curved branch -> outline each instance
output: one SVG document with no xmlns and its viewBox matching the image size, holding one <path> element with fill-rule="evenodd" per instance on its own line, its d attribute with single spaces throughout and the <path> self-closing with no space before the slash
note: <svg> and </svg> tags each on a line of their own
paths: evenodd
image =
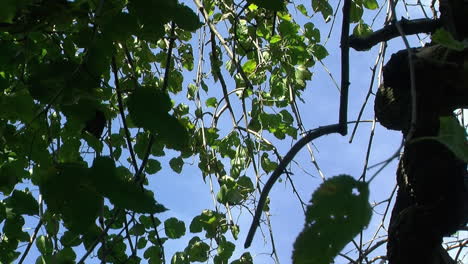
<svg viewBox="0 0 468 264">
<path fill-rule="evenodd" d="M 340 133 L 342 128 L 341 124 L 335 124 L 333 125 L 323 126 L 310 131 L 302 138 L 297 142 L 294 145 L 288 152 L 281 161 L 266 183 L 261 193 L 257 208 L 250 228 L 244 246 L 246 249 L 250 246 L 259 223 L 263 208 L 266 201 L 269 193 L 274 184 L 298 152 L 307 144 L 313 140 L 318 138 L 322 136 L 334 133 Z"/>
<path fill-rule="evenodd" d="M 250 246 L 258 226 L 265 202 L 272 187 L 276 181 L 285 170 L 286 166 L 290 163 L 297 153 L 306 145 L 313 140 L 322 136 L 334 133 L 338 133 L 344 136 L 347 134 L 347 116 L 348 98 L 349 76 L 349 36 L 350 10 L 351 0 L 345 0 L 343 8 L 343 18 L 341 38 L 341 60 L 342 64 L 341 73 L 341 91 L 340 98 L 339 123 L 337 124 L 320 127 L 310 131 L 291 148 L 267 181 L 261 193 L 257 208 L 250 228 L 244 246 L 246 249 Z"/>
</svg>

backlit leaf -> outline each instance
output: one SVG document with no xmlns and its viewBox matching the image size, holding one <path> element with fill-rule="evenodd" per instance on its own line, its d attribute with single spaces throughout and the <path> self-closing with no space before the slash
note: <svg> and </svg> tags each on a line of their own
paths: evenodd
<svg viewBox="0 0 468 264">
<path fill-rule="evenodd" d="M 467 132 L 459 123 L 454 117 L 449 116 L 445 117 L 440 117 L 440 125 L 439 132 L 437 137 L 424 137 L 418 138 L 413 141 L 414 142 L 422 140 L 435 140 L 443 144 L 449 149 L 461 160 L 468 163 L 468 147 Z"/>
<path fill-rule="evenodd" d="M 431 35 L 431 39 L 435 42 L 438 43 L 443 46 L 456 51 L 462 51 L 468 46 L 465 44 L 455 39 L 454 38 L 451 34 L 451 33 L 441 28 L 439 28 Z"/>
<path fill-rule="evenodd" d="M 188 254 L 189 260 L 192 262 L 205 262 L 208 260 L 209 254 L 210 246 L 204 242 L 198 237 L 193 237 L 189 242 L 189 244 L 185 250 Z"/>
<path fill-rule="evenodd" d="M 39 251 L 44 255 L 51 255 L 53 251 L 54 250 L 52 241 L 50 237 L 47 237 L 43 235 L 40 235 L 36 240 L 36 245 Z"/>
<path fill-rule="evenodd" d="M 273 11 L 280 11 L 284 9 L 285 7 L 285 1 L 283 0 L 249 0 L 248 2 L 256 5 L 259 7 L 260 7 Z"/>
<path fill-rule="evenodd" d="M 373 10 L 377 9 L 379 6 L 377 1 L 375 0 L 363 0 L 363 6 L 368 9 Z"/>
<path fill-rule="evenodd" d="M 184 222 L 179 220 L 176 218 L 172 217 L 172 218 L 167 219 L 164 223 L 165 232 L 168 237 L 172 239 L 176 239 L 181 237 L 185 234 L 186 230 Z"/>
<path fill-rule="evenodd" d="M 363 20 L 360 20 L 358 24 L 354 27 L 353 31 L 353 35 L 357 36 L 358 37 L 365 37 L 372 33 L 373 32 L 370 26 L 364 23 Z"/>
<path fill-rule="evenodd" d="M 202 26 L 202 24 L 195 13 L 194 14 L 193 10 L 183 4 L 179 4 L 177 7 L 174 21 L 179 27 L 185 30 L 192 31 L 194 31 Z"/>
<path fill-rule="evenodd" d="M 172 158 L 169 163 L 172 170 L 180 174 L 182 170 L 184 163 L 183 159 L 180 157 L 176 158 Z"/>
<path fill-rule="evenodd" d="M 324 19 L 326 22 L 330 21 L 331 18 L 333 14 L 333 10 L 331 6 L 328 2 L 328 0 L 312 0 L 312 8 L 314 12 L 318 13 L 318 12 L 322 13 L 322 15 Z"/>
<path fill-rule="evenodd" d="M 38 203 L 31 193 L 27 191 L 24 191 L 14 190 L 11 196 L 6 199 L 5 200 L 6 207 L 12 209 L 12 211 L 20 215 L 24 214 L 32 216 L 34 215 L 38 215 L 39 211 L 39 207 Z"/>
</svg>

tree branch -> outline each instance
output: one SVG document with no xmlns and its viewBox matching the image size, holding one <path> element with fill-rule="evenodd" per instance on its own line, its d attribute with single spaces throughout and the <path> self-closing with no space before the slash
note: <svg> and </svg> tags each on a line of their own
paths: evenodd
<svg viewBox="0 0 468 264">
<path fill-rule="evenodd" d="M 121 94 L 119 79 L 118 74 L 118 69 L 116 65 L 116 61 L 115 56 L 112 56 L 111 67 L 112 65 L 112 71 L 114 75 L 115 88 L 117 96 L 118 102 L 118 106 L 122 121 L 123 127 L 124 127 L 125 135 L 127 146 L 129 150 L 133 167 L 134 167 L 135 171 L 138 171 L 138 167 L 134 151 L 131 142 L 131 135 L 129 129 L 127 125 L 123 102 Z"/>
<path fill-rule="evenodd" d="M 257 208 L 250 228 L 244 246 L 246 249 L 250 246 L 259 223 L 263 208 L 266 201 L 269 193 L 274 184 L 298 152 L 307 144 L 313 140 L 322 136 L 334 133 L 340 133 L 342 128 L 341 124 L 336 124 L 316 128 L 308 132 L 304 137 L 297 141 L 284 157 L 279 164 L 266 183 L 261 193 Z"/>
<path fill-rule="evenodd" d="M 349 76 L 349 35 L 350 13 L 350 8 L 351 0 L 345 0 L 343 8 L 343 19 L 341 39 L 341 53 L 342 67 L 341 72 L 342 76 L 341 81 L 340 107 L 339 112 L 339 123 L 337 124 L 320 127 L 310 131 L 291 148 L 267 181 L 261 193 L 257 208 L 250 228 L 244 246 L 246 249 L 250 246 L 260 221 L 260 218 L 269 193 L 274 184 L 298 152 L 306 145 L 313 140 L 322 136 L 334 133 L 339 133 L 342 135 L 347 135 L 347 114 L 348 98 Z"/>
<path fill-rule="evenodd" d="M 41 218 L 36 226 L 34 231 L 22 256 L 18 263 L 21 264 L 23 263 L 30 250 L 32 245 L 36 239 L 38 233 L 40 229 L 43 224 L 43 222 L 42 218 Z"/>
<path fill-rule="evenodd" d="M 351 0 L 345 0 L 343 6 L 343 17 L 341 39 L 341 83 L 340 98 L 339 119 L 340 129 L 339 133 L 343 136 L 347 134 L 347 115 L 348 103 L 349 79 L 349 34 L 350 16 Z"/>
<path fill-rule="evenodd" d="M 363 37 L 358 37 L 352 34 L 349 38 L 349 46 L 358 51 L 364 51 L 369 49 L 376 45 L 380 42 L 387 41 L 400 36 L 396 23 L 392 23 L 378 30 L 367 36 Z M 441 21 L 438 19 L 425 19 L 427 18 L 410 20 L 403 18 L 398 22 L 405 35 L 410 35 L 422 33 L 431 33 L 433 32 L 442 25 Z"/>
</svg>

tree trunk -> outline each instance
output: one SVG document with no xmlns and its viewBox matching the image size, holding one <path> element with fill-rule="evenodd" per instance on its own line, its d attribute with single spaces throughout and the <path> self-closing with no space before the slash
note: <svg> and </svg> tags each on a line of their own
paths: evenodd
<svg viewBox="0 0 468 264">
<path fill-rule="evenodd" d="M 397 183 L 399 187 L 389 226 L 389 236 L 387 248 L 387 255 L 390 264 L 408 264 L 423 263 L 432 264 L 455 263 L 441 247 L 443 237 L 450 235 L 466 224 L 467 191 L 463 182 L 467 176 L 467 164 L 457 158 L 452 152 L 439 142 L 432 140 L 416 140 L 423 137 L 437 136 L 439 129 L 439 117 L 452 115 L 453 110 L 468 106 L 468 71 L 465 65 L 468 60 L 468 50 L 457 52 L 438 45 L 429 45 L 425 47 L 399 51 L 392 55 L 383 72 L 384 82 L 378 91 L 375 103 L 375 113 L 381 124 L 390 129 L 401 130 L 405 138 L 411 129 L 411 76 L 416 80 L 416 121 L 411 140 L 407 142 L 397 170 Z M 457 40 L 468 38 L 468 30 L 464 23 L 468 14 L 468 1 L 459 0 L 445 1 L 440 0 L 441 18 L 445 29 L 450 32 Z M 410 76 L 408 52 L 412 57 L 415 74 Z"/>
</svg>

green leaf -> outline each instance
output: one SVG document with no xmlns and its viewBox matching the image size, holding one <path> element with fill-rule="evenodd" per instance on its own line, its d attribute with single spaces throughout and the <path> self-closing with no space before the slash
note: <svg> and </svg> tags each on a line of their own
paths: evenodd
<svg viewBox="0 0 468 264">
<path fill-rule="evenodd" d="M 162 258 L 161 249 L 157 246 L 151 246 L 146 249 L 143 256 L 144 256 L 144 258 L 149 260 L 148 263 L 155 264 L 160 264 L 164 262 L 162 262 Z"/>
<path fill-rule="evenodd" d="M 115 206 L 131 210 L 138 213 L 160 213 L 168 209 L 155 201 L 153 193 L 142 188 L 134 182 L 119 176 L 116 169 L 114 161 L 109 157 L 96 157 L 90 170 L 90 178 L 95 185 L 98 192 L 109 199 Z"/>
<path fill-rule="evenodd" d="M 462 160 L 466 163 L 468 163 L 468 145 L 467 134 L 466 130 L 462 127 L 455 117 L 450 116 L 440 117 L 440 124 L 439 133 L 437 137 L 423 137 L 413 140 L 413 142 L 424 140 L 435 140 L 446 146 L 449 149 L 455 154 L 455 156 Z"/>
<path fill-rule="evenodd" d="M 105 35 L 109 38 L 113 40 L 121 41 L 125 41 L 134 33 L 138 30 L 138 24 L 137 17 L 133 14 L 121 12 L 116 15 L 104 17 L 109 21 L 106 21 L 102 27 Z"/>
<path fill-rule="evenodd" d="M 4 236 L 8 237 L 9 240 L 15 240 L 23 242 L 29 241 L 30 238 L 28 233 L 23 231 L 23 227 L 25 223 L 24 219 L 22 216 L 13 214 L 8 216 L 5 222 L 3 223 L 3 227 L 2 231 Z"/>
<path fill-rule="evenodd" d="M 443 46 L 456 51 L 463 51 L 466 47 L 467 49 L 467 45 L 453 38 L 453 37 L 450 32 L 447 31 L 441 28 L 439 28 L 433 33 L 431 37 L 432 41 L 433 41 Z"/>
<path fill-rule="evenodd" d="M 306 87 L 306 81 L 311 80 L 312 77 L 312 73 L 308 70 L 310 69 L 306 68 L 304 65 L 300 65 L 296 67 L 295 73 L 296 83 L 302 87 Z"/>
<path fill-rule="evenodd" d="M 189 264 L 190 262 L 186 253 L 184 252 L 176 252 L 173 256 L 171 260 L 171 264 Z"/>
<path fill-rule="evenodd" d="M 309 17 L 309 15 L 308 15 L 306 7 L 302 4 L 300 4 L 296 6 L 296 9 L 300 11 L 304 16 Z"/>
<path fill-rule="evenodd" d="M 176 94 L 182 91 L 183 85 L 182 87 L 184 77 L 181 72 L 174 70 L 172 70 L 170 74 L 170 77 L 168 81 L 168 85 L 167 90 L 172 93 L 175 94 Z"/>
<path fill-rule="evenodd" d="M 140 237 L 138 240 L 137 245 L 136 245 L 138 249 L 142 249 L 147 247 L 146 246 L 148 241 L 145 237 Z"/>
<path fill-rule="evenodd" d="M 368 183 L 357 181 L 349 175 L 340 175 L 329 179 L 322 183 L 317 190 L 313 193 L 312 198 L 306 212 L 306 219 L 304 228 L 297 238 L 294 244 L 293 259 L 293 263 L 301 263 L 316 264 L 331 263 L 340 251 L 361 231 L 367 226 L 370 221 L 372 213 L 371 207 L 368 201 L 369 195 Z"/>
<path fill-rule="evenodd" d="M 255 72 L 257 65 L 256 61 L 254 60 L 248 60 L 242 67 L 243 71 L 247 74 L 251 74 Z"/>
<path fill-rule="evenodd" d="M 224 238 L 219 244 L 217 250 L 218 256 L 222 257 L 226 262 L 233 254 L 235 249 L 235 244 L 229 241 L 226 241 Z"/>
<path fill-rule="evenodd" d="M 357 1 L 358 0 L 354 0 L 351 2 L 350 11 L 350 22 L 352 23 L 356 23 L 360 21 L 362 17 L 363 13 L 363 10 L 362 3 Z"/>
<path fill-rule="evenodd" d="M 249 177 L 245 176 L 242 176 L 238 178 L 237 183 L 239 187 L 241 190 L 241 192 L 247 194 L 253 192 L 254 188 L 254 186 L 251 179 Z"/>
<path fill-rule="evenodd" d="M 285 8 L 285 1 L 283 0 L 248 0 L 248 3 L 252 3 L 258 6 L 259 7 L 264 8 L 268 10 L 275 11 L 275 12 L 284 10 Z"/>
<path fill-rule="evenodd" d="M 280 22 L 278 26 L 278 30 L 282 38 L 296 38 L 298 33 L 299 27 L 298 25 L 290 21 L 288 21 L 284 20 Z"/>
<path fill-rule="evenodd" d="M 226 204 L 224 203 L 228 202 L 228 198 L 227 196 L 229 191 L 226 185 L 222 185 L 216 197 L 218 202 L 222 204 Z"/>
<path fill-rule="evenodd" d="M 317 43 L 320 42 L 321 37 L 320 35 L 320 31 L 317 27 L 316 29 L 315 26 L 313 23 L 309 22 L 304 24 L 304 36 L 310 40 L 312 44 L 313 43 Z"/>
<path fill-rule="evenodd" d="M 206 231 L 206 238 L 214 238 L 217 234 L 221 233 L 225 233 L 227 230 L 225 215 L 209 210 L 204 210 L 202 213 L 194 218 L 193 219 L 190 225 L 190 231 L 193 233 L 197 233 L 201 231 L 200 227 Z"/>
<path fill-rule="evenodd" d="M 127 101 L 129 113 L 135 125 L 151 130 L 157 128 L 156 121 L 163 117 L 170 111 L 172 107 L 172 103 L 170 98 L 168 94 L 155 87 L 139 87 L 129 96 Z"/>
<path fill-rule="evenodd" d="M 29 191 L 24 191 L 14 190 L 11 196 L 6 199 L 5 200 L 5 204 L 7 208 L 11 208 L 12 211 L 19 215 L 24 214 L 32 216 L 34 215 L 38 215 L 39 211 L 39 206 L 37 201 L 36 200 Z"/>
<path fill-rule="evenodd" d="M 4 221 L 2 220 L 5 220 L 7 216 L 6 209 L 6 208 L 4 204 L 3 202 L 4 201 L 0 202 L 0 223 Z"/>
<path fill-rule="evenodd" d="M 154 194 L 150 191 L 143 189 L 135 183 L 131 182 L 127 182 L 122 185 L 118 186 L 119 188 L 108 197 L 111 202 L 118 207 L 123 208 L 139 213 L 159 213 L 163 212 L 167 210 L 164 206 L 156 202 L 154 198 Z"/>
<path fill-rule="evenodd" d="M 275 35 L 271 37 L 269 41 L 271 43 L 269 44 L 274 44 L 280 41 L 282 40 L 280 39 L 282 39 L 280 35 Z"/>
<path fill-rule="evenodd" d="M 354 27 L 353 31 L 353 35 L 357 36 L 358 37 L 365 37 L 369 35 L 373 32 L 370 26 L 368 25 L 361 19 L 358 24 Z"/>
<path fill-rule="evenodd" d="M 74 247 L 79 245 L 83 242 L 82 241 L 80 238 L 79 234 L 75 233 L 71 231 L 68 230 L 61 236 L 60 241 L 60 242 L 63 246 L 68 247 Z"/>
<path fill-rule="evenodd" d="M 319 44 L 314 44 L 312 47 L 312 53 L 318 60 L 322 60 L 329 55 L 329 54 L 325 47 Z"/>
<path fill-rule="evenodd" d="M 50 237 L 48 237 L 41 235 L 36 240 L 36 245 L 39 251 L 44 255 L 51 255 L 53 251 L 54 250 L 52 241 Z"/>
<path fill-rule="evenodd" d="M 13 19 L 15 16 L 17 9 L 18 1 L 14 0 L 6 0 L 2 2 L 0 10 L 0 23 L 13 23 Z"/>
<path fill-rule="evenodd" d="M 130 234 L 138 236 L 141 236 L 145 234 L 145 228 L 143 224 L 139 223 L 135 224 L 130 230 Z"/>
<path fill-rule="evenodd" d="M 103 148 L 103 142 L 97 138 L 93 135 L 88 132 L 84 132 L 82 136 L 90 147 L 94 149 L 96 152 L 97 153 L 101 153 Z"/>
<path fill-rule="evenodd" d="M 261 165 L 263 169 L 266 173 L 269 173 L 273 171 L 277 168 L 278 164 L 275 162 L 273 162 L 269 159 L 269 155 L 265 152 L 264 152 L 261 157 Z"/>
<path fill-rule="evenodd" d="M 60 217 L 57 215 L 52 214 L 50 211 L 46 211 L 43 215 L 42 217 L 45 227 L 46 231 L 49 236 L 56 236 L 60 228 Z"/>
<path fill-rule="evenodd" d="M 75 251 L 71 248 L 69 247 L 65 247 L 54 255 L 55 259 L 57 263 L 64 263 L 62 264 L 69 263 L 75 263 L 76 255 Z"/>
<path fill-rule="evenodd" d="M 448 116 L 450 117 L 440 117 L 440 128 L 438 138 L 437 140 L 448 147 L 456 156 L 468 164 L 468 146 L 467 135 L 466 131 L 458 122 L 454 117 Z"/>
<path fill-rule="evenodd" d="M 243 253 L 240 258 L 230 263 L 233 264 L 253 264 L 253 260 L 251 254 L 248 252 L 244 253 Z"/>
<path fill-rule="evenodd" d="M 3 109 L 8 109 L 8 111 L 4 111 L 0 113 L 0 117 L 7 118 L 13 120 L 19 120 L 25 122 L 30 122 L 34 117 L 36 115 L 37 107 L 33 99 L 29 93 L 25 88 L 21 90 L 14 93 L 10 93 L 1 97 L 0 98 L 0 107 Z"/>
<path fill-rule="evenodd" d="M 363 6 L 368 9 L 373 10 L 377 9 L 379 6 L 377 1 L 375 0 L 363 0 Z"/>
<path fill-rule="evenodd" d="M 48 168 L 44 171 L 38 172 L 38 182 L 41 192 L 49 210 L 55 213 L 62 215 L 64 223 L 69 229 L 78 232 L 86 232 L 90 226 L 94 224 L 101 206 L 102 198 L 94 189 L 94 184 L 90 184 L 88 168 L 82 163 L 61 163 L 53 167 Z M 63 191 L 66 188 L 66 192 Z"/>
<path fill-rule="evenodd" d="M 238 225 L 232 225 L 230 229 L 231 229 L 231 233 L 234 239 L 237 240 L 238 238 L 239 232 L 240 234 L 240 229 Z"/>
<path fill-rule="evenodd" d="M 81 141 L 75 138 L 71 138 L 69 139 L 63 143 L 58 154 L 59 154 L 58 158 L 59 162 L 64 163 L 72 163 L 81 161 L 80 149 L 81 145 Z"/>
<path fill-rule="evenodd" d="M 184 163 L 183 159 L 180 157 L 176 157 L 178 158 L 172 158 L 169 162 L 171 169 L 177 173 L 180 174 L 182 170 Z"/>
<path fill-rule="evenodd" d="M 193 233 L 198 233 L 202 231 L 203 230 L 203 226 L 201 220 L 202 222 L 202 216 L 195 216 L 192 220 L 190 225 L 189 228 L 190 232 Z"/>
<path fill-rule="evenodd" d="M 312 0 L 312 8 L 314 12 L 318 13 L 318 12 L 322 13 L 322 15 L 325 21 L 328 22 L 329 22 L 333 14 L 333 10 L 331 6 L 328 2 L 328 0 Z"/>
<path fill-rule="evenodd" d="M 20 180 L 27 172 L 25 172 L 23 167 L 24 167 L 22 163 L 18 161 L 10 161 L 12 162 L 7 162 L 1 165 L 0 168 L 0 191 L 5 195 L 7 195 L 11 193 L 15 186 Z"/>
<path fill-rule="evenodd" d="M 175 239 L 182 237 L 185 233 L 186 232 L 185 223 L 182 221 L 180 221 L 176 218 L 172 217 L 164 221 L 165 232 L 168 238 Z"/>
<path fill-rule="evenodd" d="M 89 72 L 93 75 L 90 76 L 100 76 L 105 74 L 110 71 L 110 63 L 112 55 L 114 51 L 114 47 L 111 40 L 102 35 L 96 34 L 92 39 L 87 55 L 88 55 L 86 62 L 86 68 L 88 72 L 79 75 L 82 75 L 80 76 L 77 75 L 73 78 L 77 81 L 76 84 L 84 84 L 81 82 L 90 78 Z M 86 78 L 77 78 L 79 77 L 88 77 Z M 69 73 L 70 75 L 73 71 Z"/>
<path fill-rule="evenodd" d="M 172 103 L 168 94 L 154 87 L 145 87 L 135 90 L 129 97 L 127 103 L 130 116 L 136 126 L 144 128 L 158 135 L 168 146 L 178 150 L 182 149 L 188 145 L 189 136 L 187 131 L 177 118 L 174 117 L 168 113 L 172 107 Z"/>
<path fill-rule="evenodd" d="M 15 260 L 22 254 L 19 252 L 15 251 L 18 245 L 18 241 L 13 239 L 7 239 L 9 240 L 4 240 L 0 241 L 0 248 L 2 251 L 0 255 L 0 262 L 5 263 L 15 263 Z"/>
<path fill-rule="evenodd" d="M 148 174 L 154 174 L 161 170 L 162 169 L 161 164 L 158 160 L 150 159 L 148 159 L 148 161 L 146 165 L 145 170 Z"/>
<path fill-rule="evenodd" d="M 183 4 L 179 4 L 176 9 L 174 20 L 178 27 L 182 28 L 182 29 L 190 31 L 194 31 L 201 27 L 203 25 L 198 18 L 198 16 L 194 13 L 192 9 Z"/>
<path fill-rule="evenodd" d="M 195 236 L 189 242 L 189 244 L 185 250 L 188 254 L 187 254 L 189 258 L 190 262 L 205 262 L 208 260 L 210 247 L 209 245 L 202 241 L 199 237 Z"/>
<path fill-rule="evenodd" d="M 207 99 L 205 104 L 206 104 L 207 107 L 211 107 L 216 108 L 218 103 L 217 104 L 217 99 L 215 97 L 211 97 Z"/>
</svg>

